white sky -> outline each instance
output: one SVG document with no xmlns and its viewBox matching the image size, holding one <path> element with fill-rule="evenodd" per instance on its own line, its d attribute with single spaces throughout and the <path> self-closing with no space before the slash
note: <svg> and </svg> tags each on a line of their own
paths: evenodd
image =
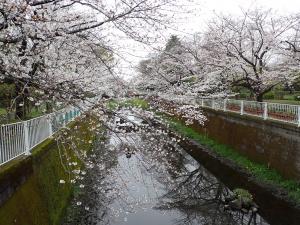
<svg viewBox="0 0 300 225">
<path fill-rule="evenodd" d="M 175 34 L 181 37 L 192 35 L 194 33 L 203 31 L 205 28 L 206 21 L 213 17 L 215 13 L 234 14 L 238 15 L 241 11 L 241 9 L 246 9 L 258 7 L 262 7 L 268 9 L 272 9 L 279 14 L 296 13 L 300 13 L 300 0 L 259 0 L 255 1 L 243 0 L 194 0 L 194 3 L 188 7 L 195 9 L 195 14 L 189 14 L 184 21 L 179 21 L 176 29 L 169 29 L 163 32 L 160 43 L 157 43 L 157 46 L 163 47 L 171 34 Z M 131 41 L 125 40 L 122 42 L 123 48 L 123 55 L 125 56 L 126 60 L 121 59 L 122 63 L 122 72 L 124 79 L 129 79 L 136 74 L 134 68 L 140 60 L 147 58 L 147 55 L 153 51 L 150 46 L 144 46 L 138 43 Z"/>
</svg>

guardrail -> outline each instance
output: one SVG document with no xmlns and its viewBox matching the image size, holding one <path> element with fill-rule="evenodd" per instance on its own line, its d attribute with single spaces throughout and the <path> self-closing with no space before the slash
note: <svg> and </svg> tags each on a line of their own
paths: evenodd
<svg viewBox="0 0 300 225">
<path fill-rule="evenodd" d="M 250 115 L 260 117 L 266 120 L 269 119 L 281 121 L 296 124 L 300 128 L 300 105 L 294 105 L 274 103 L 263 102 L 249 101 L 229 99 L 206 99 L 202 98 L 197 101 L 202 107 L 206 107 L 211 108 L 217 110 L 229 111 L 241 114 L 242 115 Z"/>
<path fill-rule="evenodd" d="M 1 165 L 19 156 L 24 154 L 29 155 L 31 150 L 36 146 L 45 140 L 50 137 L 57 131 L 75 118 L 80 115 L 80 110 L 73 107 L 65 109 L 39 117 L 29 120 L 0 126 L 0 165 Z"/>
</svg>

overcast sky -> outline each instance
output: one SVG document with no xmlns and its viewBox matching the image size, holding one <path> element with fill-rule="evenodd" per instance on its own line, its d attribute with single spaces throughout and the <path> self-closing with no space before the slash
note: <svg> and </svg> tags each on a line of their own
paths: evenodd
<svg viewBox="0 0 300 225">
<path fill-rule="evenodd" d="M 193 35 L 195 33 L 205 30 L 205 25 L 216 13 L 233 14 L 239 15 L 241 13 L 241 9 L 246 9 L 258 7 L 262 7 L 268 9 L 272 8 L 276 12 L 279 14 L 296 13 L 300 13 L 300 0 L 261 0 L 257 1 L 241 0 L 193 0 L 196 2 L 189 5 L 189 9 L 195 9 L 195 13 L 187 15 L 187 17 L 183 22 L 182 20 L 178 21 L 177 27 L 166 30 L 161 35 L 161 39 L 155 47 L 159 46 L 163 47 L 165 43 L 172 33 L 181 37 Z M 122 53 L 126 60 L 122 59 L 122 73 L 125 79 L 129 79 L 135 75 L 134 67 L 137 65 L 140 60 L 147 58 L 147 56 L 153 49 L 149 46 L 144 46 L 138 43 L 132 41 L 124 40 L 123 43 Z"/>
</svg>

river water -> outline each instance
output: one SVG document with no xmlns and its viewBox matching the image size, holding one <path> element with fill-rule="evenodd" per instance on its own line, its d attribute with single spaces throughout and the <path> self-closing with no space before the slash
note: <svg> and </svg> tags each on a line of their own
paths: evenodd
<svg viewBox="0 0 300 225">
<path fill-rule="evenodd" d="M 68 210 L 65 220 L 64 225 L 157 225 L 203 224 L 207 225 L 260 224 L 264 225 L 268 224 L 263 218 L 256 214 L 224 209 L 224 198 L 230 194 L 229 189 L 181 148 L 175 139 L 170 137 L 162 130 L 146 131 L 134 131 L 123 133 L 106 133 L 106 140 L 99 139 L 92 152 L 86 170 L 81 172 L 86 175 L 81 177 L 81 181 L 77 185 L 77 193 Z"/>
</svg>

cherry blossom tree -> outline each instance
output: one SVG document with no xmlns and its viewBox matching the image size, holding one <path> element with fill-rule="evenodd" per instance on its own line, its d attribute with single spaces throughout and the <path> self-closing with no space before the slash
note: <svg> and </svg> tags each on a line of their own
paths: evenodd
<svg viewBox="0 0 300 225">
<path fill-rule="evenodd" d="M 193 105 L 198 96 L 207 97 L 223 97 L 229 94 L 229 90 L 228 83 L 223 80 L 225 79 L 220 79 L 220 74 L 213 68 L 208 65 L 207 52 L 202 49 L 203 43 L 199 41 L 199 36 L 195 35 L 192 40 L 185 37 L 181 39 L 175 36 L 171 36 L 164 49 L 161 51 L 153 55 L 148 59 L 140 62 L 138 69 L 139 75 L 137 78 L 137 87 L 144 90 L 156 91 L 154 93 L 164 99 L 173 101 L 175 100 L 180 103 L 184 103 Z"/>
<path fill-rule="evenodd" d="M 178 38 L 179 37 L 172 35 L 168 41 L 164 49 L 154 54 L 148 59 L 140 62 L 138 69 L 139 75 L 137 79 L 137 85 L 140 89 L 149 90 L 153 90 L 161 97 L 172 99 L 174 100 L 176 96 L 180 97 L 191 96 L 198 93 L 195 86 L 198 75 L 198 65 L 191 54 L 187 50 L 186 43 Z"/>
<path fill-rule="evenodd" d="M 299 14 L 291 18 L 296 21 L 295 22 L 291 28 L 291 30 L 289 34 L 281 41 L 283 53 L 287 58 L 289 60 L 288 63 L 290 63 L 291 66 L 294 66 L 299 68 L 300 60 L 300 16 Z"/>
<path fill-rule="evenodd" d="M 237 86 L 246 88 L 255 96 L 257 101 L 262 101 L 263 95 L 268 92 L 277 85 L 283 83 L 288 83 L 294 80 L 293 72 L 293 68 L 286 63 L 286 59 L 282 54 L 281 44 L 288 36 L 292 29 L 298 22 L 297 18 L 281 16 L 277 16 L 270 10 L 264 10 L 257 9 L 244 12 L 242 17 L 226 16 L 218 16 L 210 22 L 202 41 L 201 55 L 205 56 L 201 58 L 206 66 L 211 70 L 219 74 L 221 79 L 228 82 L 232 86 Z"/>
<path fill-rule="evenodd" d="M 178 37 L 173 35 L 168 41 L 164 50 L 147 60 L 141 61 L 139 67 L 139 72 L 147 78 L 158 80 L 157 84 L 164 87 L 171 86 L 180 86 L 182 83 L 182 79 L 188 76 L 193 74 L 193 71 L 188 68 L 187 61 L 189 58 L 185 53 L 184 48 L 181 42 Z"/>
<path fill-rule="evenodd" d="M 61 101 L 81 99 L 85 96 L 85 92 L 98 89 L 98 83 L 94 80 L 100 80 L 106 77 L 112 82 L 118 79 L 114 71 L 115 62 L 113 56 L 115 52 L 112 42 L 116 35 L 122 35 L 137 41 L 145 43 L 150 43 L 155 40 L 156 36 L 150 34 L 159 29 L 164 25 L 168 24 L 173 15 L 165 9 L 177 6 L 175 1 L 164 0 L 160 1 L 152 0 L 123 0 L 113 2 L 105 0 L 1 0 L 0 17 L 0 66 L 1 82 L 14 83 L 16 87 L 16 98 L 14 102 L 17 116 L 21 118 L 25 117 L 25 108 L 31 93 L 30 89 L 34 88 L 44 93 L 44 97 L 52 100 L 54 93 Z M 101 87 L 108 89 L 113 85 L 105 85 Z M 113 75 L 113 79 L 107 77 Z"/>
</svg>

